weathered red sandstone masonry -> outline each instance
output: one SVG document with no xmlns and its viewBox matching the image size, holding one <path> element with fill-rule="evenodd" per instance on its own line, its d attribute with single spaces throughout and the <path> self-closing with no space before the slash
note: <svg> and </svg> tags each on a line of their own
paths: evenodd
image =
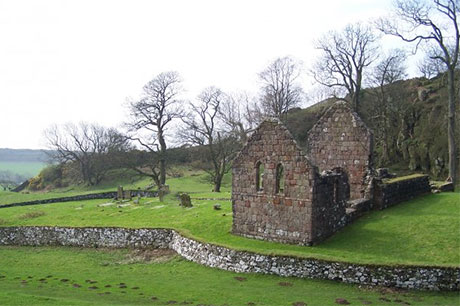
<svg viewBox="0 0 460 306">
<path fill-rule="evenodd" d="M 343 102 L 336 102 L 321 118 L 308 133 L 308 153 L 302 149 L 284 125 L 276 120 L 265 120 L 254 132 L 233 163 L 232 192 L 233 223 L 232 232 L 241 236 L 281 242 L 308 245 L 320 242 L 357 218 L 364 212 L 374 208 L 382 209 L 401 200 L 396 193 L 403 190 L 405 200 L 430 190 L 428 178 L 406 180 L 397 184 L 398 188 L 384 185 L 381 180 L 373 176 L 372 163 L 373 135 L 358 116 Z"/>
<path fill-rule="evenodd" d="M 287 129 L 279 121 L 264 121 L 253 134 L 247 144 L 233 162 L 232 200 L 233 204 L 233 233 L 244 236 L 276 241 L 308 245 L 322 240 L 341 228 L 345 223 L 345 204 L 349 197 L 347 176 L 339 169 L 320 175 L 316 167 L 312 165 Z"/>
<path fill-rule="evenodd" d="M 348 107 L 345 102 L 338 102 L 331 107 L 320 119 L 313 127 L 308 134 L 309 158 L 321 171 L 332 169 L 338 167 L 344 169 L 348 176 L 350 187 L 350 196 L 352 200 L 358 199 L 366 197 L 365 193 L 369 183 L 368 179 L 371 172 L 372 163 L 373 141 L 373 136 L 371 131 L 364 123 L 357 114 Z"/>
</svg>

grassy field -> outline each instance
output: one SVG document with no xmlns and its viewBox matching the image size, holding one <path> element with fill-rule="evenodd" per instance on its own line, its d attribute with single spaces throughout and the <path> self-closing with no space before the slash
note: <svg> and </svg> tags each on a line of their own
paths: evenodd
<svg viewBox="0 0 460 306">
<path fill-rule="evenodd" d="M 223 192 L 219 194 L 209 192 L 209 185 L 202 175 L 168 180 L 173 192 L 161 204 L 157 198 L 149 199 L 142 199 L 139 205 L 131 204 L 127 206 L 121 206 L 106 200 L 97 200 L 0 209 L 0 226 L 37 225 L 76 226 L 104 226 L 172 228 L 191 238 L 237 249 L 269 254 L 288 255 L 360 263 L 395 264 L 407 264 L 435 266 L 460 266 L 460 239 L 458 234 L 460 230 L 460 195 L 456 193 L 444 193 L 425 196 L 388 209 L 367 214 L 320 245 L 312 247 L 306 247 L 262 241 L 235 236 L 230 233 L 232 219 L 231 202 L 227 200 L 214 200 L 210 198 L 229 198 L 228 178 Z M 191 192 L 194 207 L 189 209 L 179 208 L 176 195 L 179 191 Z M 222 204 L 222 210 L 217 211 L 212 208 L 215 203 Z M 32 195 L 16 195 L 19 197 Z M 4 197 L 0 195 L 0 203 Z"/>
<path fill-rule="evenodd" d="M 8 171 L 27 177 L 32 177 L 38 174 L 42 168 L 46 166 L 46 164 L 41 162 L 9 162 L 1 161 L 0 164 L 0 171 Z"/>
<path fill-rule="evenodd" d="M 336 300 L 343 299 L 354 305 L 370 304 L 375 305 L 458 305 L 459 293 L 441 293 L 404 291 L 385 289 L 369 289 L 328 281 L 288 278 L 267 275 L 239 274 L 205 267 L 184 260 L 167 252 L 138 251 L 122 250 L 65 248 L 0 247 L 0 305 L 7 305 L 185 305 L 322 305 L 337 305 Z"/>
<path fill-rule="evenodd" d="M 124 190 L 131 189 L 135 190 L 139 188 L 143 189 L 147 186 L 151 184 L 151 180 L 147 179 L 137 179 L 130 174 L 126 175 L 118 173 L 119 178 L 114 178 L 110 177 L 100 184 L 96 186 L 74 185 L 68 187 L 58 188 L 51 190 L 46 190 L 34 192 L 25 191 L 20 193 L 4 191 L 0 193 L 0 205 L 12 203 L 61 197 L 72 196 L 76 195 L 112 191 L 116 191 L 117 186 L 123 186 Z M 172 178 L 167 181 L 173 193 L 176 194 L 183 192 L 187 192 L 196 198 L 215 198 L 216 194 L 211 192 L 212 187 L 209 183 L 207 175 L 199 172 L 188 170 L 184 170 L 184 176 L 177 178 Z M 223 183 L 222 192 L 218 194 L 218 198 L 225 198 L 230 199 L 230 190 L 231 178 L 228 174 L 224 179 Z"/>
</svg>

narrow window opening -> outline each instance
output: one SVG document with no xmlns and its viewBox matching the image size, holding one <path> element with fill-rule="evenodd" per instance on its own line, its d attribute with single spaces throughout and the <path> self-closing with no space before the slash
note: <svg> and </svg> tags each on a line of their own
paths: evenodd
<svg viewBox="0 0 460 306">
<path fill-rule="evenodd" d="M 276 170 L 276 193 L 283 193 L 284 191 L 285 181 L 284 168 L 282 164 L 278 164 Z"/>
<path fill-rule="evenodd" d="M 334 179 L 333 190 L 333 203 L 336 204 L 338 199 L 338 179 L 336 178 Z"/>
<path fill-rule="evenodd" d="M 259 160 L 256 165 L 256 187 L 257 191 L 263 191 L 264 187 L 264 166 Z"/>
</svg>

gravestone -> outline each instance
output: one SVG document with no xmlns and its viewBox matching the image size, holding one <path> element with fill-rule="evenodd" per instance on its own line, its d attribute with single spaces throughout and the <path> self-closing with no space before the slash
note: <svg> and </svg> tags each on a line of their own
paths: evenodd
<svg viewBox="0 0 460 306">
<path fill-rule="evenodd" d="M 123 198 L 123 188 L 122 186 L 118 186 L 117 191 L 117 200 L 122 200 Z"/>
<path fill-rule="evenodd" d="M 193 206 L 191 202 L 191 199 L 189 195 L 185 193 L 183 193 L 180 195 L 180 199 L 181 201 L 180 206 L 185 207 L 191 207 Z"/>
<path fill-rule="evenodd" d="M 132 199 L 131 192 L 130 190 L 125 190 L 127 191 L 123 191 L 123 199 L 130 200 Z"/>
</svg>

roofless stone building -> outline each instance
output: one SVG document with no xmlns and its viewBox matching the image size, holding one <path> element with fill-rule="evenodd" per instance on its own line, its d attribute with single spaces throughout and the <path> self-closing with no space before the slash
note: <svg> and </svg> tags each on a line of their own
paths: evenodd
<svg viewBox="0 0 460 306">
<path fill-rule="evenodd" d="M 365 193 L 367 188 L 369 171 L 372 164 L 373 144 L 373 136 L 371 131 L 364 123 L 359 116 L 348 107 L 345 102 L 338 102 L 331 106 L 308 133 L 309 159 L 322 171 L 332 169 L 338 167 L 344 169 L 348 176 L 350 187 L 350 196 L 353 200 L 366 197 Z"/>
<path fill-rule="evenodd" d="M 300 147 L 286 127 L 277 120 L 265 120 L 254 132 L 233 163 L 232 194 L 233 216 L 233 233 L 244 236 L 275 241 L 308 245 L 319 242 L 343 227 L 347 223 L 346 206 L 351 194 L 352 199 L 365 196 L 366 178 L 372 159 L 372 134 L 365 126 L 361 119 L 342 102 L 338 102 L 331 107 L 311 130 L 308 139 L 311 153 Z"/>
</svg>

